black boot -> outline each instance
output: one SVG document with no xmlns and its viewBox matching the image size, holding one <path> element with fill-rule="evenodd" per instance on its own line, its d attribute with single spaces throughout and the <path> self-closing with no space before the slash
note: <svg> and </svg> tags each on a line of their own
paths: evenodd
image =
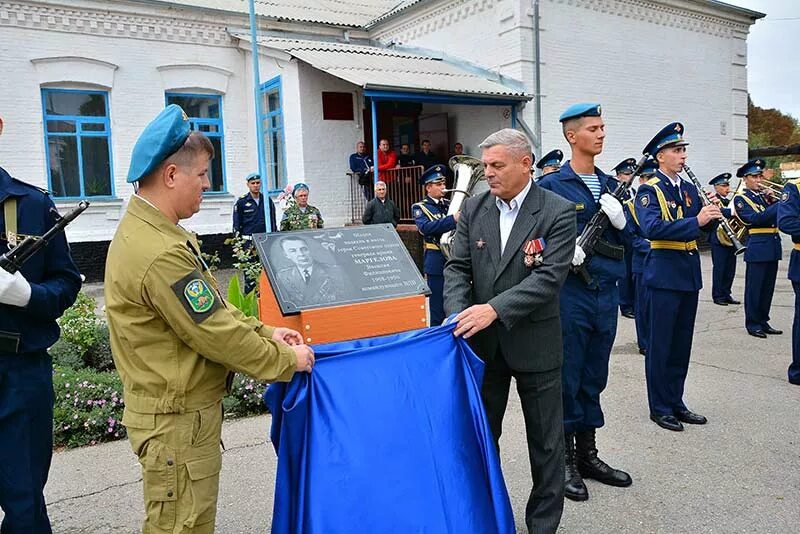
<svg viewBox="0 0 800 534">
<path fill-rule="evenodd" d="M 632 485 L 632 479 L 626 472 L 612 468 L 599 458 L 596 444 L 595 433 L 595 429 L 575 433 L 576 443 L 577 466 L 581 475 L 586 478 L 594 479 L 604 484 L 620 487 L 626 487 Z"/>
<path fill-rule="evenodd" d="M 589 498 L 588 491 L 584 483 L 576 464 L 575 433 L 565 433 L 565 497 L 575 501 L 585 501 Z"/>
</svg>

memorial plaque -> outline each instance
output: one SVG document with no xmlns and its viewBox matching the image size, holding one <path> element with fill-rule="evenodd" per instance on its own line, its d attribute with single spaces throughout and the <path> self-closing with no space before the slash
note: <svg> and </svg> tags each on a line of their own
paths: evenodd
<svg viewBox="0 0 800 534">
<path fill-rule="evenodd" d="M 287 315 L 310 309 L 416 295 L 426 295 L 431 292 L 394 228 L 388 224 L 330 229 L 256 234 L 253 237 L 268 279 L 283 314 Z"/>
</svg>

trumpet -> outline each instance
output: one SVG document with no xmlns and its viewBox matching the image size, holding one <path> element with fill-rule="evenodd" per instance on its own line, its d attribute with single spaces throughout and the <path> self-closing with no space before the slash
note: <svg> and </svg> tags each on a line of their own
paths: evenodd
<svg viewBox="0 0 800 534">
<path fill-rule="evenodd" d="M 719 226 L 723 231 L 727 239 L 733 246 L 735 255 L 740 255 L 746 250 L 746 246 L 740 242 L 735 231 L 731 227 L 727 221 L 724 218 L 719 221 Z M 700 199 L 704 206 L 712 204 L 712 201 L 707 197 L 702 185 L 699 181 L 696 176 L 688 166 L 684 164 L 683 169 L 698 190 Z"/>
<path fill-rule="evenodd" d="M 779 200 L 784 187 L 783 184 L 766 180 L 763 180 L 760 182 L 761 186 L 761 191 L 769 204 L 773 204 Z"/>
</svg>

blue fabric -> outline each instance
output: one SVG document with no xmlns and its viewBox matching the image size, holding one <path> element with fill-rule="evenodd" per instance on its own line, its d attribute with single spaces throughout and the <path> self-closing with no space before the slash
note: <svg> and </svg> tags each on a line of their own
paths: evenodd
<svg viewBox="0 0 800 534">
<path fill-rule="evenodd" d="M 800 191 L 797 180 L 792 180 L 785 184 L 783 193 L 778 208 L 777 222 L 781 231 L 791 236 L 794 243 L 800 243 Z M 794 282 L 800 282 L 800 251 L 793 249 L 790 256 L 790 262 L 788 272 L 788 278 Z"/>
<path fill-rule="evenodd" d="M 561 123 L 571 119 L 583 117 L 597 117 L 601 116 L 601 105 L 596 103 L 578 103 L 570 106 L 560 115 L 559 120 Z"/>
<path fill-rule="evenodd" d="M 374 167 L 373 161 L 370 155 L 354 153 L 350 155 L 349 162 L 349 166 L 352 172 L 365 173 L 369 172 L 370 167 Z"/>
<path fill-rule="evenodd" d="M 444 275 L 426 274 L 426 281 L 431 292 L 429 299 L 430 326 L 438 326 L 443 322 L 445 317 L 443 297 L 444 285 Z"/>
<path fill-rule="evenodd" d="M 313 374 L 298 374 L 290 383 L 270 385 L 264 399 L 273 416 L 271 438 L 278 455 L 278 464 L 272 530 L 273 534 L 402 533 L 515 533 L 513 514 L 480 395 L 484 366 L 463 339 L 453 337 L 454 324 L 376 338 L 314 346 L 317 360 Z"/>
<path fill-rule="evenodd" d="M 618 174 L 622 174 L 633 173 L 636 167 L 637 161 L 635 158 L 626 158 L 616 165 L 611 170 Z"/>
<path fill-rule="evenodd" d="M 728 184 L 731 177 L 731 173 L 721 173 L 710 180 L 708 183 L 713 186 L 719 185 Z"/>
<path fill-rule="evenodd" d="M 741 178 L 751 174 L 760 174 L 766 166 L 766 162 L 762 159 L 752 159 L 740 167 L 737 171 L 736 175 Z"/>
<path fill-rule="evenodd" d="M 438 246 L 443 234 L 456 229 L 456 222 L 453 215 L 447 215 L 450 200 L 444 199 L 437 203 L 431 197 L 427 196 L 422 201 L 412 205 L 412 214 L 419 232 L 423 237 L 423 243 Z M 424 248 L 423 272 L 427 274 L 442 275 L 444 270 L 445 260 L 443 253 L 439 250 Z M 429 217 L 428 213 L 434 217 Z"/>
<path fill-rule="evenodd" d="M 665 148 L 675 146 L 684 146 L 690 144 L 683 139 L 684 128 L 682 124 L 678 122 L 674 122 L 667 125 L 653 137 L 643 150 L 643 154 L 647 154 L 654 158 L 659 151 Z"/>
<path fill-rule="evenodd" d="M 424 185 L 428 183 L 437 181 L 446 180 L 446 173 L 447 171 L 445 165 L 436 164 L 426 169 L 419 179 L 419 184 Z"/>
<path fill-rule="evenodd" d="M 712 296 L 713 300 L 724 300 L 732 298 L 731 289 L 735 277 L 736 265 L 736 259 L 735 250 L 733 247 L 716 244 L 712 241 L 711 246 L 711 252 L 713 265 L 712 280 Z"/>
<path fill-rule="evenodd" d="M 256 233 L 262 233 L 266 232 L 266 224 L 263 203 L 266 198 L 263 194 L 259 195 L 259 199 L 255 200 L 249 192 L 237 199 L 234 206 L 233 213 L 233 231 L 243 235 L 251 236 Z"/>
<path fill-rule="evenodd" d="M 563 153 L 560 149 L 556 149 L 549 152 L 542 157 L 536 164 L 536 168 L 542 169 L 546 166 L 559 166 L 563 158 Z"/>
<path fill-rule="evenodd" d="M 638 348 L 647 350 L 649 335 L 649 302 L 647 286 L 644 283 L 644 277 L 642 273 L 634 273 L 633 277 L 635 288 L 635 299 L 634 304 L 635 322 Z"/>
<path fill-rule="evenodd" d="M 133 149 L 131 156 L 131 162 L 127 178 L 127 183 L 134 183 L 145 177 L 153 171 L 168 157 L 177 151 L 183 144 L 190 134 L 190 124 L 186 115 L 182 108 L 174 103 L 165 108 L 148 124 L 140 135 Z"/>
<path fill-rule="evenodd" d="M 792 286 L 795 294 L 794 317 L 792 331 L 792 361 L 788 369 L 788 379 L 792 384 L 800 385 L 800 282 L 792 281 Z"/>
<path fill-rule="evenodd" d="M 751 332 L 764 329 L 769 327 L 769 313 L 773 297 L 778 267 L 778 261 L 771 262 L 752 262 L 746 263 L 745 289 L 744 299 L 745 319 L 746 329 Z"/>
<path fill-rule="evenodd" d="M 736 195 L 733 200 L 737 216 L 750 228 L 777 228 L 777 219 L 780 203 L 768 204 L 763 196 L 746 188 L 743 193 Z M 747 248 L 744 254 L 744 262 L 756 262 L 777 261 L 782 259 L 782 249 L 780 237 L 778 233 L 755 234 L 751 233 L 747 241 Z M 758 206 L 762 207 L 764 211 L 757 211 L 740 196 L 745 196 Z"/>
</svg>

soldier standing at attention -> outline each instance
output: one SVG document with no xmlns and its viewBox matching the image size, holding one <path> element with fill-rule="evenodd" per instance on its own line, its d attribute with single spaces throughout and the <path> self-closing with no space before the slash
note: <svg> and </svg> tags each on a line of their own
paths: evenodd
<svg viewBox="0 0 800 534">
<path fill-rule="evenodd" d="M 619 307 L 621 315 L 626 318 L 635 319 L 634 307 L 635 297 L 635 287 L 633 282 L 632 267 L 633 254 L 632 235 L 630 231 L 623 233 L 623 242 L 625 249 L 624 259 L 626 270 L 626 275 L 619 282 Z M 636 166 L 636 159 L 632 158 L 627 158 L 619 163 L 611 170 L 615 172 L 616 180 L 620 182 L 630 183 L 633 178 L 633 173 Z M 632 197 L 629 189 L 626 194 L 627 195 L 623 200 L 623 204 L 629 201 Z"/>
<path fill-rule="evenodd" d="M 711 232 L 709 236 L 713 266 L 712 275 L 712 299 L 715 304 L 725 306 L 732 304 L 742 304 L 737 300 L 733 299 L 731 291 L 736 269 L 736 258 L 734 246 L 729 242 L 721 242 L 716 232 Z M 729 220 L 733 214 L 728 206 L 731 201 L 728 197 L 730 190 L 731 173 L 722 173 L 713 178 L 709 182 L 715 189 L 714 197 L 719 206 L 724 217 Z"/>
<path fill-rule="evenodd" d="M 261 194 L 261 180 L 258 173 L 251 173 L 246 179 L 249 192 L 242 196 L 236 201 L 233 212 L 233 230 L 235 234 L 249 237 L 256 233 L 262 233 L 266 232 L 266 226 L 263 206 L 264 200 L 269 201 L 268 198 Z"/>
<path fill-rule="evenodd" d="M 311 372 L 314 362 L 313 350 L 303 344 L 300 334 L 290 329 L 267 327 L 255 318 L 247 318 L 220 296 L 216 281 L 201 258 L 196 236 L 177 224 L 199 211 L 204 191 L 210 187 L 208 176 L 209 159 L 214 156 L 213 146 L 201 132 L 190 132 L 187 117 L 178 105 L 169 105 L 145 129 L 134 147 L 127 181 L 138 186 L 112 240 L 106 262 L 105 297 L 112 353 L 124 387 L 125 409 L 122 422 L 127 426 L 130 443 L 142 466 L 145 514 L 144 533 L 213 533 L 221 463 L 222 398 L 226 393 L 226 382 L 231 372 L 242 372 L 261 380 L 288 381 L 298 371 Z"/>
<path fill-rule="evenodd" d="M 323 228 L 324 223 L 319 209 L 313 206 L 308 203 L 309 191 L 309 187 L 304 183 L 297 183 L 294 187 L 292 193 L 296 203 L 286 209 L 280 224 L 280 231 L 287 231 Z"/>
</svg>

